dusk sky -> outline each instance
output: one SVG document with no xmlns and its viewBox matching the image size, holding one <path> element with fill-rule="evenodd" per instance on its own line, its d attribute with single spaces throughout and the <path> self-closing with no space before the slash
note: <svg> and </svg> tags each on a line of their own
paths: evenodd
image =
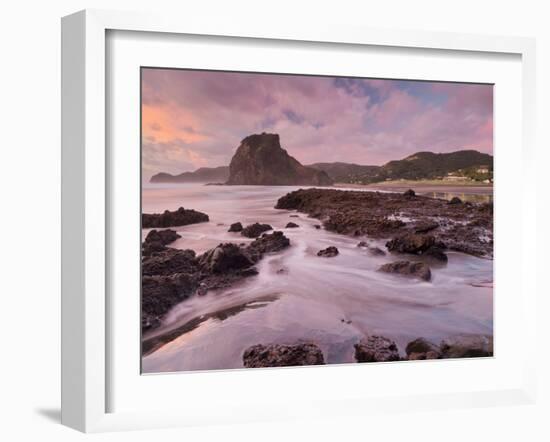
<svg viewBox="0 0 550 442">
<path fill-rule="evenodd" d="M 145 179 L 161 171 L 175 174 L 205 166 L 209 167 L 227 165 L 242 139 L 250 134 L 264 132 L 279 133 L 282 147 L 303 164 L 337 161 L 379 165 L 394 159 L 400 159 L 418 151 L 449 152 L 464 149 L 473 149 L 493 154 L 493 87 L 489 85 L 342 78 L 154 69 L 142 69 L 142 117 L 143 175 Z"/>
</svg>

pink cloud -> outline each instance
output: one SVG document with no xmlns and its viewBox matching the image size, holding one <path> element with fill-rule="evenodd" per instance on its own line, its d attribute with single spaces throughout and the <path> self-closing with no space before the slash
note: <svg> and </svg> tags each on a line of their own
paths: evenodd
<svg viewBox="0 0 550 442">
<path fill-rule="evenodd" d="M 142 76 L 143 116 L 142 130 L 144 135 L 143 158 L 144 175 L 160 171 L 179 172 L 202 166 L 216 166 L 228 163 L 241 139 L 250 134 L 265 131 L 279 133 L 284 147 L 301 162 L 342 161 L 366 164 L 382 164 L 390 160 L 404 157 L 420 150 L 442 152 L 470 148 L 492 153 L 493 97 L 492 86 L 449 83 L 427 83 L 393 80 L 356 80 L 321 77 L 153 69 L 145 69 Z"/>
</svg>

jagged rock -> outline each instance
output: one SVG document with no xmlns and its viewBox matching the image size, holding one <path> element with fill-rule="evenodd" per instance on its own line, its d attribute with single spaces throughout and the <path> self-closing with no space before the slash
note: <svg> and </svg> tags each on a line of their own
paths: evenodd
<svg viewBox="0 0 550 442">
<path fill-rule="evenodd" d="M 197 258 L 193 250 L 179 250 L 162 246 L 162 250 L 142 257 L 142 296 L 143 300 L 141 316 L 142 330 L 146 331 L 159 326 L 162 318 L 174 305 L 184 300 L 195 293 L 200 296 L 204 295 L 210 290 L 229 287 L 244 278 L 257 275 L 258 271 L 253 266 L 266 253 L 279 251 L 289 246 L 291 242 L 280 232 L 276 232 L 259 237 L 247 246 L 228 243 L 219 245 L 203 254 Z M 160 244 L 157 240 L 150 244 Z"/>
<path fill-rule="evenodd" d="M 159 228 L 175 226 L 180 226 L 209 221 L 208 215 L 191 209 L 185 209 L 181 207 L 175 211 L 170 211 L 166 210 L 161 214 L 142 214 L 142 228 Z"/>
<path fill-rule="evenodd" d="M 360 241 L 357 245 L 357 247 L 362 248 L 368 248 L 369 246 L 369 244 L 365 241 Z"/>
<path fill-rule="evenodd" d="M 407 234 L 396 237 L 386 243 L 388 250 L 392 252 L 404 253 L 420 255 L 421 254 L 443 262 L 447 262 L 448 258 L 444 251 L 446 247 L 441 241 L 436 241 L 435 237 L 431 235 L 412 233 Z"/>
<path fill-rule="evenodd" d="M 292 345 L 275 344 L 267 345 L 257 344 L 245 350 L 243 354 L 243 363 L 246 368 L 273 367 L 295 366 L 314 365 L 321 365 L 325 364 L 323 354 L 319 347 L 312 343 L 300 343 Z"/>
<path fill-rule="evenodd" d="M 321 226 L 317 224 L 313 226 L 315 227 L 314 228 L 319 230 L 320 228 L 321 230 Z"/>
<path fill-rule="evenodd" d="M 251 135 L 243 139 L 232 159 L 229 166 L 230 172 L 227 184 L 232 185 L 333 185 L 332 181 L 325 172 L 304 166 L 291 156 L 281 146 L 278 134 L 263 133 Z"/>
<path fill-rule="evenodd" d="M 246 247 L 247 254 L 253 262 L 257 262 L 267 253 L 278 252 L 290 246 L 290 240 L 280 231 L 276 231 L 270 234 L 264 234 L 255 240 Z"/>
<path fill-rule="evenodd" d="M 155 253 L 150 256 L 145 256 L 142 260 L 142 275 L 148 276 L 157 275 L 169 275 L 177 273 L 195 273 L 199 272 L 199 268 L 195 253 L 193 250 L 182 250 L 170 248 L 166 248 L 159 253 Z"/>
<path fill-rule="evenodd" d="M 493 356 L 493 337 L 491 336 L 474 334 L 460 334 L 443 340 L 440 345 L 440 350 L 443 358 L 457 358 L 484 357 Z"/>
<path fill-rule="evenodd" d="M 243 229 L 241 222 L 238 222 L 231 224 L 229 230 L 228 228 L 228 232 L 241 232 Z"/>
<path fill-rule="evenodd" d="M 287 223 L 287 224 L 285 228 L 298 228 L 299 226 L 298 224 L 291 222 Z"/>
<path fill-rule="evenodd" d="M 265 232 L 274 229 L 269 224 L 265 224 L 255 223 L 250 225 L 249 225 L 241 230 L 241 235 L 242 235 L 249 238 L 255 238 L 259 236 L 263 233 Z"/>
<path fill-rule="evenodd" d="M 330 246 L 325 249 L 321 250 L 317 253 L 317 256 L 322 257 L 334 257 L 338 255 L 339 254 L 339 250 L 335 247 L 334 246 Z"/>
<path fill-rule="evenodd" d="M 144 242 L 147 243 L 159 242 L 164 246 L 182 237 L 176 231 L 169 229 L 162 230 L 158 230 L 152 229 L 147 235 Z"/>
<path fill-rule="evenodd" d="M 166 246 L 164 245 L 159 241 L 156 241 L 152 242 L 143 242 L 142 245 L 142 257 L 147 257 L 152 255 L 166 250 Z"/>
<path fill-rule="evenodd" d="M 406 353 L 409 360 L 439 359 L 441 355 L 439 347 L 423 338 L 419 338 L 415 340 L 408 343 L 406 347 Z"/>
<path fill-rule="evenodd" d="M 415 190 L 409 189 L 403 193 L 403 197 L 404 196 L 408 198 L 415 197 L 416 195 L 414 191 Z"/>
<path fill-rule="evenodd" d="M 492 204 L 471 204 L 449 205 L 446 200 L 418 195 L 410 199 L 399 193 L 387 192 L 356 191 L 312 188 L 291 191 L 279 199 L 275 208 L 286 210 L 296 210 L 323 221 L 324 228 L 329 231 L 344 234 L 358 236 L 366 235 L 372 238 L 394 238 L 409 234 L 417 234 L 429 232 L 436 242 L 443 242 L 449 250 L 455 250 L 481 257 L 493 257 L 493 225 Z M 434 225 L 436 219 L 440 227 Z"/>
<path fill-rule="evenodd" d="M 389 251 L 403 253 L 419 254 L 427 250 L 435 244 L 435 237 L 431 235 L 413 234 L 407 234 L 393 238 L 385 244 Z"/>
<path fill-rule="evenodd" d="M 386 252 L 385 252 L 381 249 L 378 247 L 367 247 L 367 250 L 371 255 L 376 256 L 382 256 L 386 255 Z"/>
<path fill-rule="evenodd" d="M 428 265 L 424 263 L 420 262 L 400 261 L 389 263 L 383 265 L 379 268 L 379 272 L 380 271 L 388 273 L 398 274 L 410 277 L 415 277 L 427 281 L 431 281 L 431 271 Z"/>
<path fill-rule="evenodd" d="M 453 205 L 458 204 L 462 204 L 462 200 L 458 197 L 453 197 L 448 203 L 448 204 Z"/>
<path fill-rule="evenodd" d="M 189 297 L 195 290 L 198 287 L 199 281 L 197 274 L 176 273 L 175 274 L 167 275 L 142 276 L 142 294 L 141 307 L 142 311 L 141 318 L 142 329 L 145 330 L 156 327 L 160 324 L 160 317 L 167 313 L 170 308 Z"/>
<path fill-rule="evenodd" d="M 213 249 L 209 250 L 199 257 L 199 265 L 206 270 L 213 273 L 222 273 L 246 268 L 252 266 L 254 263 L 244 252 L 242 248 L 235 244 L 229 243 L 219 245 Z"/>
<path fill-rule="evenodd" d="M 422 255 L 437 260 L 437 261 L 446 262 L 448 261 L 448 257 L 445 252 L 446 247 L 439 245 L 436 243 L 435 245 L 427 249 Z"/>
<path fill-rule="evenodd" d="M 396 361 L 400 360 L 399 353 L 395 342 L 385 337 L 373 335 L 362 339 L 360 342 L 354 345 L 355 351 L 355 359 L 359 362 L 379 362 Z"/>
</svg>

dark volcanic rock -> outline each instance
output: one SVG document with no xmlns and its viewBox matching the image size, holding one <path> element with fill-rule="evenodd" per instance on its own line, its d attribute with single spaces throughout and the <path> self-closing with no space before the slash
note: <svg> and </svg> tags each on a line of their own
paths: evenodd
<svg viewBox="0 0 550 442">
<path fill-rule="evenodd" d="M 439 347 L 423 338 L 419 338 L 413 341 L 412 341 L 407 344 L 406 349 L 407 358 L 410 360 L 439 359 L 441 356 Z"/>
<path fill-rule="evenodd" d="M 142 260 L 142 275 L 150 276 L 155 275 L 169 275 L 177 273 L 195 273 L 199 272 L 199 267 L 193 250 L 182 250 L 170 248 L 166 248 L 159 253 L 155 253 L 150 256 L 144 256 Z"/>
<path fill-rule="evenodd" d="M 366 241 L 362 241 L 357 244 L 357 247 L 365 249 L 372 255 L 375 256 L 381 256 L 386 255 L 386 252 L 381 249 L 380 248 L 375 246 L 370 246 Z"/>
<path fill-rule="evenodd" d="M 395 262 L 389 263 L 383 265 L 379 268 L 379 272 L 380 271 L 388 273 L 398 274 L 406 276 L 419 278 L 426 281 L 431 281 L 431 271 L 428 265 L 424 263 L 420 262 L 400 261 Z"/>
<path fill-rule="evenodd" d="M 429 232 L 435 239 L 436 244 L 445 244 L 449 250 L 454 250 L 478 256 L 493 257 L 493 225 L 492 204 L 449 204 L 446 200 L 422 196 L 408 197 L 398 193 L 361 191 L 349 191 L 330 189 L 301 189 L 289 193 L 279 199 L 275 207 L 278 209 L 297 210 L 322 221 L 327 230 L 343 234 L 358 236 L 365 235 L 376 238 L 394 238 L 409 234 L 420 234 Z"/>
<path fill-rule="evenodd" d="M 429 235 L 413 233 L 406 234 L 396 237 L 385 244 L 388 250 L 392 252 L 404 253 L 427 256 L 442 262 L 447 262 L 448 258 L 444 251 L 446 247 L 441 241 L 437 241 L 433 235 Z"/>
<path fill-rule="evenodd" d="M 238 270 L 252 266 L 254 264 L 250 259 L 238 245 L 229 243 L 219 245 L 213 249 L 209 250 L 199 257 L 199 265 L 205 270 L 212 273 L 224 273 L 230 271 Z"/>
<path fill-rule="evenodd" d="M 421 254 L 431 247 L 435 245 L 435 237 L 431 235 L 413 234 L 406 234 L 394 238 L 385 244 L 388 250 L 394 252 L 414 254 Z"/>
<path fill-rule="evenodd" d="M 228 232 L 239 232 L 243 230 L 243 227 L 241 223 L 240 222 L 236 222 L 236 223 L 231 224 L 229 230 L 228 228 Z"/>
<path fill-rule="evenodd" d="M 279 135 L 263 133 L 251 135 L 243 139 L 232 159 L 229 167 L 230 173 L 227 184 L 232 185 L 333 185 L 332 181 L 325 172 L 304 166 L 291 156 L 280 145 Z"/>
<path fill-rule="evenodd" d="M 249 225 L 241 230 L 241 235 L 242 235 L 249 238 L 255 238 L 259 236 L 263 233 L 265 232 L 274 229 L 269 224 L 265 224 L 255 223 L 250 225 Z"/>
<path fill-rule="evenodd" d="M 315 227 L 314 228 L 319 230 L 320 228 L 321 230 L 321 226 L 317 224 L 313 226 Z"/>
<path fill-rule="evenodd" d="M 229 243 L 221 244 L 198 257 L 193 250 L 179 250 L 162 246 L 161 250 L 142 257 L 142 310 L 141 314 L 142 328 L 145 331 L 159 326 L 162 318 L 173 306 L 194 294 L 203 295 L 211 290 L 229 287 L 244 278 L 257 275 L 258 271 L 253 266 L 267 253 L 280 251 L 290 245 L 289 240 L 280 232 L 275 232 L 271 234 L 265 234 L 245 247 Z M 157 240 L 150 244 L 160 244 Z"/>
<path fill-rule="evenodd" d="M 453 205 L 458 204 L 462 204 L 462 200 L 458 197 L 453 197 L 448 203 L 448 204 Z"/>
<path fill-rule="evenodd" d="M 255 262 L 259 261 L 263 256 L 264 254 L 269 253 L 278 252 L 290 246 L 290 240 L 280 231 L 276 231 L 270 234 L 264 234 L 255 240 L 246 247 L 246 251 L 251 260 Z"/>
<path fill-rule="evenodd" d="M 273 367 L 298 366 L 311 365 L 321 365 L 325 364 L 323 354 L 319 347 L 311 343 L 297 343 L 299 344 L 289 345 L 278 344 L 264 345 L 260 344 L 250 347 L 243 352 L 243 363 L 246 368 Z"/>
<path fill-rule="evenodd" d="M 209 221 L 208 215 L 191 209 L 185 209 L 181 207 L 177 210 L 172 212 L 167 210 L 160 214 L 142 214 L 142 228 L 161 228 L 175 226 L 180 226 Z"/>
<path fill-rule="evenodd" d="M 359 362 L 379 362 L 398 361 L 400 359 L 397 347 L 395 343 L 389 339 L 382 336 L 373 335 L 362 339 L 360 342 L 354 345 L 355 351 L 355 359 Z"/>
<path fill-rule="evenodd" d="M 145 239 L 145 243 L 159 242 L 164 246 L 182 237 L 176 231 L 169 229 L 164 230 L 151 230 L 147 235 Z"/>
<path fill-rule="evenodd" d="M 298 228 L 299 226 L 298 224 L 291 222 L 290 222 L 284 227 L 287 228 Z"/>
<path fill-rule="evenodd" d="M 462 334 L 445 339 L 441 342 L 440 349 L 443 358 L 458 358 L 481 357 L 486 357 L 493 356 L 493 336 L 470 334 Z"/>
<path fill-rule="evenodd" d="M 414 191 L 415 190 L 409 189 L 403 193 L 403 197 L 404 196 L 408 198 L 415 197 L 416 195 Z"/>
<path fill-rule="evenodd" d="M 387 254 L 383 251 L 383 250 L 378 247 L 368 247 L 367 249 L 370 254 L 374 256 L 383 256 Z"/>
<path fill-rule="evenodd" d="M 448 262 L 448 257 L 445 252 L 447 246 L 439 245 L 436 243 L 435 245 L 426 250 L 422 255 L 444 263 Z"/>
<path fill-rule="evenodd" d="M 158 253 L 163 251 L 166 250 L 166 246 L 161 243 L 163 242 L 157 241 L 153 241 L 149 242 L 143 242 L 142 245 L 142 257 L 150 256 L 151 255 L 155 253 Z"/>
<path fill-rule="evenodd" d="M 156 327 L 160 324 L 160 317 L 167 313 L 170 308 L 193 294 L 198 285 L 199 281 L 197 275 L 182 273 L 177 273 L 169 275 L 142 276 L 142 280 L 141 319 L 142 329 L 145 330 Z"/>
<path fill-rule="evenodd" d="M 333 246 L 331 246 L 327 248 L 319 251 L 317 254 L 317 256 L 324 257 L 334 257 L 338 255 L 339 254 L 339 250 L 335 247 Z"/>
</svg>

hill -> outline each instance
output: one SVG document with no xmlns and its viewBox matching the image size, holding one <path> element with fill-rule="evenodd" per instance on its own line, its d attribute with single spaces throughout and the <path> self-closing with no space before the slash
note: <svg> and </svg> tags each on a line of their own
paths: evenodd
<svg viewBox="0 0 550 442">
<path fill-rule="evenodd" d="M 263 133 L 251 135 L 243 139 L 232 159 L 229 168 L 229 178 L 226 184 L 231 185 L 331 185 L 334 183 L 325 172 L 304 166 L 293 157 L 289 155 L 287 151 L 281 147 L 278 134 Z"/>
<path fill-rule="evenodd" d="M 492 179 L 493 160 L 493 156 L 473 150 L 462 150 L 448 153 L 418 152 L 403 159 L 391 161 L 382 166 L 378 172 L 373 178 L 374 182 L 378 181 L 404 179 L 408 180 L 431 179 L 441 179 L 447 177 L 451 174 L 458 177 L 467 175 L 460 173 L 464 170 L 469 168 L 486 166 L 491 173 Z"/>
<path fill-rule="evenodd" d="M 173 175 L 162 172 L 151 177 L 150 182 L 155 183 L 181 183 L 202 182 L 206 183 L 211 182 L 226 182 L 229 176 L 229 166 L 221 166 L 212 168 L 204 167 L 200 168 L 192 172 L 185 172 L 178 175 Z"/>
<path fill-rule="evenodd" d="M 360 183 L 373 178 L 378 172 L 381 166 L 361 165 L 352 163 L 336 162 L 334 163 L 316 163 L 308 165 L 309 167 L 326 172 L 334 182 L 343 183 Z"/>
</svg>

